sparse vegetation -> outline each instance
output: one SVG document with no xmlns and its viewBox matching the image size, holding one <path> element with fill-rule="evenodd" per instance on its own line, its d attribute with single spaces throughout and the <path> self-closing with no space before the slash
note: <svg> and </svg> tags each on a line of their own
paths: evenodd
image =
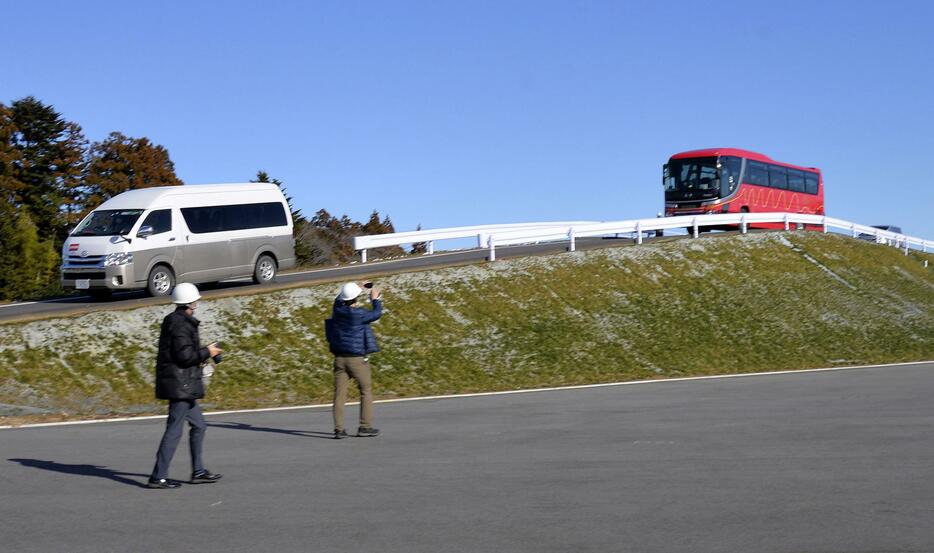
<svg viewBox="0 0 934 553">
<path fill-rule="evenodd" d="M 895 249 L 834 235 L 796 232 L 691 240 L 515 260 L 391 276 L 381 280 L 388 312 L 375 328 L 384 351 L 373 357 L 377 395 L 386 397 L 539 387 L 650 378 L 934 359 L 934 272 L 920 261 L 933 255 L 916 253 L 906 256 Z M 158 307 L 0 326 L 0 405 L 0 415 L 41 413 L 76 416 L 162 412 L 152 393 L 152 375 L 159 320 L 170 308 Z M 206 403 L 216 409 L 328 402 L 331 394 L 331 360 L 323 336 L 323 325 L 337 285 L 316 286 L 204 302 L 199 312 L 203 339 L 223 339 L 229 352 L 210 385 Z"/>
</svg>

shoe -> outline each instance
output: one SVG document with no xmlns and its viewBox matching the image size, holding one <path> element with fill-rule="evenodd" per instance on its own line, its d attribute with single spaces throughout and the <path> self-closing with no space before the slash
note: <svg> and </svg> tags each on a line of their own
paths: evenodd
<svg viewBox="0 0 934 553">
<path fill-rule="evenodd" d="M 347 431 L 343 430 L 335 430 L 334 433 L 334 439 L 343 439 L 348 437 Z"/>
<path fill-rule="evenodd" d="M 147 488 L 152 489 L 175 489 L 181 487 L 181 483 L 171 480 L 165 479 L 161 479 L 157 480 L 150 478 L 146 485 Z"/>
<path fill-rule="evenodd" d="M 192 474 L 191 481 L 192 484 L 208 483 L 212 483 L 222 478 L 222 475 L 213 473 L 207 470 L 201 470 L 203 471 L 196 472 Z"/>
<path fill-rule="evenodd" d="M 370 427 L 358 427 L 358 437 L 373 437 L 378 436 L 380 432 L 378 429 Z"/>
</svg>

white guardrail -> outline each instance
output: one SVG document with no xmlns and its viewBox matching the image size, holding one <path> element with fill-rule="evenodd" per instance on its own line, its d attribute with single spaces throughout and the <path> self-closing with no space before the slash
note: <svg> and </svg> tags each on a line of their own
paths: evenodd
<svg viewBox="0 0 934 553">
<path fill-rule="evenodd" d="M 852 236 L 867 235 L 875 240 L 904 249 L 906 256 L 911 246 L 926 253 L 928 247 L 934 247 L 934 242 L 826 216 L 777 212 L 753 213 L 690 215 L 608 222 L 581 221 L 472 226 L 360 236 L 354 238 L 354 249 L 361 252 L 361 262 L 367 262 L 367 249 L 416 243 L 427 243 L 427 254 L 434 254 L 434 241 L 476 237 L 479 248 L 489 248 L 489 261 L 495 261 L 495 246 L 562 241 L 569 241 L 568 251 L 574 251 L 577 238 L 633 233 L 637 244 L 641 244 L 645 232 L 685 228 L 696 238 L 701 228 L 731 226 L 738 227 L 742 233 L 746 233 L 748 226 L 765 223 L 782 224 L 785 230 L 806 226 L 817 227 L 826 233 L 832 228 Z"/>
</svg>

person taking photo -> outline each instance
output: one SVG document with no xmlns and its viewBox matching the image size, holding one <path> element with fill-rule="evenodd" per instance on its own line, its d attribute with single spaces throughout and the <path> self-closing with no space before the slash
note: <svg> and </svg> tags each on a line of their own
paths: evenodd
<svg viewBox="0 0 934 553">
<path fill-rule="evenodd" d="M 368 283 L 364 286 L 370 289 L 369 293 L 372 309 L 357 305 L 358 299 L 363 293 L 363 289 L 356 283 L 351 282 L 343 285 L 333 305 L 332 316 L 325 324 L 327 337 L 331 352 L 334 356 L 334 399 L 333 403 L 334 439 L 340 439 L 348 437 L 344 424 L 344 410 L 350 378 L 356 381 L 360 394 L 360 408 L 359 425 L 357 435 L 363 437 L 373 437 L 379 435 L 379 430 L 373 427 L 373 398 L 371 372 L 367 355 L 380 351 L 370 325 L 382 316 L 382 303 L 379 290 Z"/>
</svg>

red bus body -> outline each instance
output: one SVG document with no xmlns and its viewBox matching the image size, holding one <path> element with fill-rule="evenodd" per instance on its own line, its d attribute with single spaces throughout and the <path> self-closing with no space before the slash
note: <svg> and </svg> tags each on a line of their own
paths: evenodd
<svg viewBox="0 0 934 553">
<path fill-rule="evenodd" d="M 776 161 L 760 153 L 734 148 L 715 148 L 683 152 L 673 155 L 664 167 L 663 184 L 665 188 L 665 216 L 698 214 L 756 212 L 787 212 L 823 215 L 825 211 L 823 181 L 820 170 L 813 167 L 802 167 Z M 763 224 L 758 227 L 779 228 L 781 224 Z"/>
</svg>

